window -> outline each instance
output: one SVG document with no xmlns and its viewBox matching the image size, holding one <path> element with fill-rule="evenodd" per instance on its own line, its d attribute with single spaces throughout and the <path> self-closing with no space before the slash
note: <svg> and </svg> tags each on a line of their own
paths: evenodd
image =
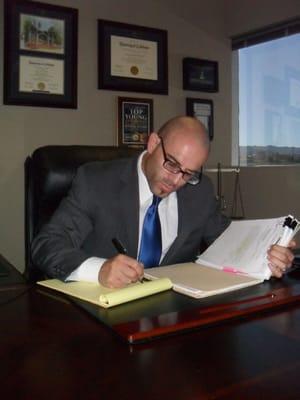
<svg viewBox="0 0 300 400">
<path fill-rule="evenodd" d="M 233 58 L 234 62 L 233 77 L 235 95 L 233 99 L 235 136 L 233 154 L 233 162 L 242 165 L 269 165 L 300 164 L 300 33 L 294 33 L 295 29 L 289 31 L 287 25 L 282 27 L 281 34 L 274 34 L 274 28 L 252 33 L 241 38 L 233 38 Z M 299 28 L 299 21 L 292 26 Z"/>
</svg>

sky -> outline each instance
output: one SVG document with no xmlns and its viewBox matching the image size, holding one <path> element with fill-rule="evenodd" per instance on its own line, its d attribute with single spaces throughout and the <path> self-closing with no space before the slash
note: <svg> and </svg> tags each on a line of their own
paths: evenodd
<svg viewBox="0 0 300 400">
<path fill-rule="evenodd" d="M 275 40 L 238 50 L 239 54 L 239 129 L 241 146 L 263 146 L 272 145 L 279 146 L 300 147 L 300 33 Z"/>
</svg>

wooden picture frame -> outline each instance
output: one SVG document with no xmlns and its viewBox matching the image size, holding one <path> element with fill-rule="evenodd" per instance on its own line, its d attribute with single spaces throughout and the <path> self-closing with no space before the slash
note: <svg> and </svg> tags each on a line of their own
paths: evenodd
<svg viewBox="0 0 300 400">
<path fill-rule="evenodd" d="M 183 90 L 189 90 L 207 92 L 218 92 L 219 88 L 218 71 L 218 62 L 208 60 L 192 58 L 183 58 Z"/>
<path fill-rule="evenodd" d="M 68 108 L 77 108 L 77 60 L 78 10 L 71 8 L 24 0 L 5 0 L 4 7 L 4 20 L 5 24 L 4 35 L 4 104 L 30 106 Z"/>
<path fill-rule="evenodd" d="M 147 144 L 148 138 L 153 129 L 153 99 L 148 99 L 125 97 L 118 97 L 118 146 L 129 147 L 136 147 L 145 148 Z"/>
<path fill-rule="evenodd" d="M 214 117 L 213 102 L 212 100 L 195 98 L 186 98 L 186 114 L 193 117 L 197 119 L 204 124 L 209 136 L 210 141 L 212 141 L 214 136 L 213 119 Z"/>
<path fill-rule="evenodd" d="M 163 94 L 168 94 L 168 36 L 166 30 L 157 29 L 104 20 L 98 20 L 98 88 L 120 91 L 141 92 Z"/>
</svg>

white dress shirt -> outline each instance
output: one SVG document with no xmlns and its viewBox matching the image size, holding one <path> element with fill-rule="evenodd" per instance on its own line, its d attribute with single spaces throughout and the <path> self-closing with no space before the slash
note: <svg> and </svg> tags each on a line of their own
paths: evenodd
<svg viewBox="0 0 300 400">
<path fill-rule="evenodd" d="M 178 213 L 177 196 L 176 192 L 173 192 L 165 198 L 162 199 L 159 205 L 159 213 L 161 226 L 162 242 L 162 248 L 161 261 L 177 236 L 178 222 Z M 152 203 L 153 195 L 149 187 L 147 179 L 142 170 L 142 159 L 145 153 L 144 151 L 139 157 L 137 166 L 139 189 L 139 201 L 140 205 L 139 220 L 139 232 L 138 255 L 140 246 L 143 223 L 146 212 L 148 208 Z M 98 276 L 101 268 L 106 259 L 97 257 L 91 257 L 86 260 L 66 278 L 66 281 L 72 280 L 79 281 L 98 282 Z"/>
</svg>

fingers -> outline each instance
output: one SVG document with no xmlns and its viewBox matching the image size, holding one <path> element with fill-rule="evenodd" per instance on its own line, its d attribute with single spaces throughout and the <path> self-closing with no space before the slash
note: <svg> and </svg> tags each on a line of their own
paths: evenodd
<svg viewBox="0 0 300 400">
<path fill-rule="evenodd" d="M 281 278 L 286 271 L 292 264 L 294 257 L 294 256 L 290 249 L 280 246 L 276 245 L 272 245 L 268 252 L 269 267 L 272 272 L 272 275 L 276 277 Z M 292 248 L 293 244 L 291 241 L 291 246 Z"/>
<path fill-rule="evenodd" d="M 288 246 L 289 248 L 293 249 L 297 247 L 297 242 L 295 240 L 291 240 Z"/>
<path fill-rule="evenodd" d="M 118 255 L 105 261 L 100 270 L 99 275 L 99 282 L 103 285 L 110 288 L 120 288 L 125 286 L 132 282 L 135 282 L 140 279 L 143 275 L 143 265 L 136 260 L 126 255 Z"/>
<path fill-rule="evenodd" d="M 289 265 L 293 262 L 294 256 L 290 249 L 288 248 L 283 247 L 281 246 L 275 245 L 270 248 L 270 249 L 268 253 L 269 258 L 272 263 L 273 260 L 276 264 L 277 260 L 279 264 L 288 265 Z"/>
<path fill-rule="evenodd" d="M 272 276 L 279 278 L 281 278 L 285 272 L 286 270 L 287 269 L 283 268 L 282 269 L 270 263 L 268 265 L 272 273 Z"/>
</svg>

